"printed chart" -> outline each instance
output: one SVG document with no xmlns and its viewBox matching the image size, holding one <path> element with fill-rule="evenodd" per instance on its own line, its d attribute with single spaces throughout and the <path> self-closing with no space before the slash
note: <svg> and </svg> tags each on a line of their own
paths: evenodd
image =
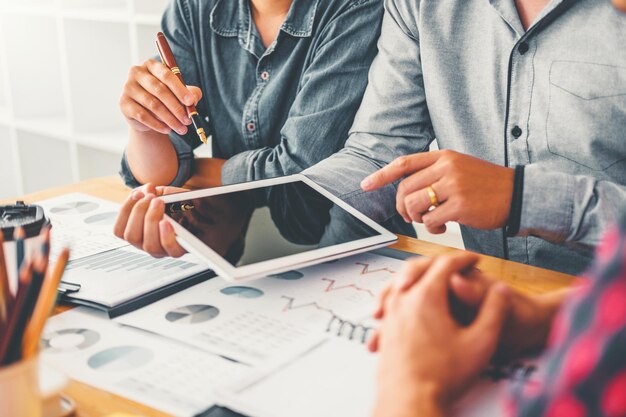
<svg viewBox="0 0 626 417">
<path fill-rule="evenodd" d="M 105 315 L 83 308 L 77 308 L 49 319 L 44 336 L 44 345 L 41 356 L 44 363 L 63 369 L 72 378 L 145 404 L 176 416 L 191 417 L 207 409 L 216 403 L 215 388 L 233 378 L 240 378 L 250 369 L 219 357 L 170 340 L 119 326 L 109 320 Z"/>
<path fill-rule="evenodd" d="M 202 349 L 248 364 L 257 364 L 270 359 L 274 356 L 288 356 L 287 352 L 295 351 L 328 334 L 364 341 L 370 336 L 374 323 L 371 318 L 377 294 L 401 266 L 402 261 L 373 254 L 363 254 L 340 260 L 331 264 L 323 264 L 256 280 L 244 286 L 230 285 L 218 277 L 197 285 L 139 310 L 117 318 L 118 322 L 180 340 Z"/>
<path fill-rule="evenodd" d="M 115 203 L 80 193 L 74 193 L 47 200 L 37 202 L 44 210 L 52 224 L 51 239 L 52 259 L 56 259 L 61 249 L 66 246 L 71 248 L 70 260 L 74 260 L 128 245 L 128 243 L 114 236 L 112 232 L 112 228 L 117 216 L 119 205 Z"/>
</svg>

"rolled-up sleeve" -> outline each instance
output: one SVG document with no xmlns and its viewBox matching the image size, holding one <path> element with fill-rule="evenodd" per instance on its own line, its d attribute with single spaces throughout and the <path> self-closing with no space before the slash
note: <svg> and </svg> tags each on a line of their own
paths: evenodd
<svg viewBox="0 0 626 417">
<path fill-rule="evenodd" d="M 533 235 L 554 243 L 587 249 L 593 249 L 599 244 L 604 233 L 618 220 L 620 212 L 626 207 L 626 186 L 586 176 L 577 176 L 545 169 L 538 163 L 525 166 L 520 235 Z"/>
<path fill-rule="evenodd" d="M 336 152 L 343 146 L 366 87 L 368 69 L 376 53 L 376 47 L 382 15 L 382 4 L 380 0 L 350 1 L 348 6 L 324 27 L 314 54 L 301 79 L 299 90 L 289 111 L 287 119 L 280 132 L 281 137 L 277 146 L 244 151 L 229 158 L 222 169 L 222 182 L 226 184 L 237 183 L 298 173 Z"/>
</svg>

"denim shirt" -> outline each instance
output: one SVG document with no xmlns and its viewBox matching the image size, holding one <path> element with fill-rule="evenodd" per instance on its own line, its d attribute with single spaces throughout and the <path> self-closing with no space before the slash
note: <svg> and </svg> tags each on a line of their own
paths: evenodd
<svg viewBox="0 0 626 417">
<path fill-rule="evenodd" d="M 505 166 L 525 165 L 520 237 L 506 238 L 501 230 L 485 231 L 462 227 L 466 248 L 487 254 L 571 273 L 579 273 L 590 263 L 593 249 L 626 202 L 626 15 L 617 11 L 608 0 L 552 0 L 528 30 L 524 31 L 513 0 L 470 1 L 466 0 L 387 0 L 378 54 L 370 70 L 368 86 L 345 148 L 341 152 L 313 167 L 305 173 L 377 221 L 387 221 L 395 215 L 395 184 L 371 193 L 360 192 L 359 183 L 366 176 L 400 156 L 426 151 L 435 137 L 441 148 L 454 150 Z"/>
<path fill-rule="evenodd" d="M 187 84 L 198 86 L 203 90 L 203 98 L 196 107 L 205 124 L 204 129 L 212 135 L 213 157 L 228 159 L 222 170 L 222 181 L 225 185 L 297 173 L 339 150 L 344 144 L 367 83 L 367 72 L 375 55 L 383 11 L 382 0 L 294 0 L 275 41 L 266 50 L 252 20 L 249 0 L 174 0 L 165 13 L 162 22 L 162 29 L 168 40 Z M 178 173 L 172 185 L 181 186 L 193 175 L 193 151 L 201 142 L 191 128 L 188 134 L 181 136 L 172 131 L 170 138 L 178 156 Z M 124 155 L 121 174 L 129 186 L 139 185 L 131 172 Z"/>
</svg>

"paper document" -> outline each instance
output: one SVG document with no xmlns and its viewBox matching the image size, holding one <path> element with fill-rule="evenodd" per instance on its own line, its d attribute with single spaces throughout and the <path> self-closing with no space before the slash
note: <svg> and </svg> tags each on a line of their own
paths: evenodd
<svg viewBox="0 0 626 417">
<path fill-rule="evenodd" d="M 244 366 L 173 341 L 133 329 L 122 327 L 108 320 L 103 314 L 82 307 L 50 318 L 43 335 L 41 360 L 46 364 L 58 368 L 72 378 L 144 404 L 175 416 L 189 417 L 207 409 L 217 401 L 213 389 L 233 378 L 240 378 L 248 369 Z"/>
<path fill-rule="evenodd" d="M 119 304 L 133 299 L 142 294 L 146 293 L 200 272 L 207 270 L 206 265 L 202 264 L 189 254 L 177 259 L 169 258 L 156 259 L 146 253 L 131 246 L 128 246 L 69 262 L 62 281 L 81 285 L 81 291 L 67 295 L 70 298 L 90 301 L 109 308 Z"/>
<path fill-rule="evenodd" d="M 37 202 L 36 204 L 41 206 L 52 224 L 51 239 L 51 258 L 56 259 L 61 249 L 66 246 L 71 249 L 70 260 L 77 259 L 128 245 L 125 241 L 114 236 L 112 231 L 119 209 L 120 205 L 106 200 L 97 198 L 81 193 L 73 193 L 50 199 Z"/>
<path fill-rule="evenodd" d="M 329 263 L 280 274 L 240 285 L 234 285 L 218 278 L 202 283 L 116 319 L 120 323 L 151 331 L 248 364 L 257 364 L 276 356 L 287 357 L 291 353 L 318 340 L 329 332 L 357 339 L 364 339 L 373 323 L 371 316 L 376 300 L 376 295 L 401 265 L 402 261 L 373 254 L 362 254 Z"/>
<path fill-rule="evenodd" d="M 248 416 L 261 417 L 346 417 L 368 417 L 372 414 L 376 399 L 377 355 L 369 353 L 364 345 L 340 338 L 328 338 L 321 341 L 298 357 L 276 362 L 271 370 L 247 374 L 233 385 L 226 387 L 222 386 L 217 390 L 221 405 Z M 503 413 L 503 400 L 509 391 L 511 382 L 529 384 L 536 383 L 539 371 L 535 360 L 486 371 L 481 379 L 453 410 L 452 417 L 500 417 Z M 426 358 L 415 358 L 415 360 L 429 360 Z"/>
<path fill-rule="evenodd" d="M 39 202 L 52 224 L 51 259 L 55 259 L 62 248 L 66 246 L 71 247 L 70 260 L 63 278 L 63 284 L 73 284 L 71 288 L 80 288 L 79 291 L 66 294 L 69 299 L 100 308 L 109 309 L 133 300 L 139 300 L 144 295 L 207 270 L 207 266 L 189 254 L 177 259 L 167 258 L 157 259 L 131 246 L 125 241 L 114 236 L 112 230 L 119 211 L 119 204 L 80 193 L 75 193 Z"/>
</svg>

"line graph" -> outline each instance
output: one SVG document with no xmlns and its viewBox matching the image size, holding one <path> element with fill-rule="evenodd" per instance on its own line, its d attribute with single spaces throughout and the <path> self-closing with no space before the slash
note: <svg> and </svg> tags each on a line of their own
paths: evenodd
<svg viewBox="0 0 626 417">
<path fill-rule="evenodd" d="M 370 269 L 371 264 L 362 262 L 357 262 L 354 264 L 361 266 L 362 266 L 362 271 L 361 269 L 360 275 L 365 275 L 372 274 L 380 272 L 386 272 L 391 274 L 395 274 L 397 272 L 387 267 L 375 269 Z"/>
<path fill-rule="evenodd" d="M 346 289 L 351 289 L 369 294 L 371 297 L 375 297 L 375 294 L 369 289 L 357 286 L 356 284 L 350 284 L 339 286 L 335 285 L 337 281 L 333 279 L 327 278 L 321 278 L 321 280 L 329 283 L 323 292 L 329 292 Z"/>
<path fill-rule="evenodd" d="M 330 314 L 330 318 L 327 324 L 325 331 L 329 333 L 332 333 L 339 337 L 345 337 L 351 340 L 360 340 L 363 344 L 367 340 L 373 328 L 365 325 L 359 322 L 355 322 L 344 319 L 338 315 L 331 309 L 320 305 L 316 302 L 308 302 L 301 304 L 296 304 L 294 297 L 285 296 L 281 296 L 281 298 L 287 300 L 287 302 L 281 311 L 285 312 L 302 309 L 311 308 Z"/>
<path fill-rule="evenodd" d="M 335 312 L 331 309 L 320 305 L 316 302 L 309 302 L 298 305 L 295 302 L 295 298 L 287 296 L 281 296 L 281 298 L 287 300 L 287 302 L 282 310 L 284 312 L 308 308 L 314 308 L 320 311 L 323 311 L 335 316 Z"/>
</svg>

